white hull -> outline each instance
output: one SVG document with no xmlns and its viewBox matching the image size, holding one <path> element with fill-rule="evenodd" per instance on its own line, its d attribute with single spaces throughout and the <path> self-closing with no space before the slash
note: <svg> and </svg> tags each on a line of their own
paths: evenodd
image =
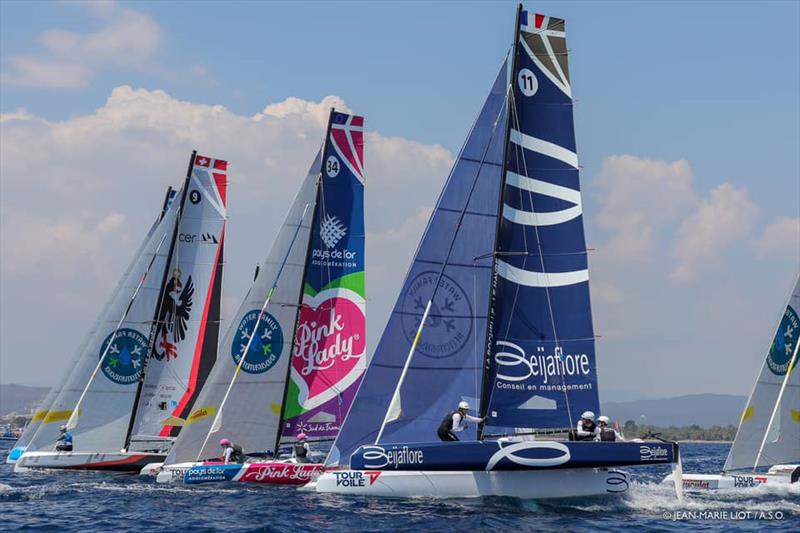
<svg viewBox="0 0 800 533">
<path fill-rule="evenodd" d="M 495 496 L 506 496 L 540 500 L 595 496 L 618 495 L 627 491 L 628 487 L 627 475 L 623 471 L 595 468 L 532 471 L 377 471 L 343 470 L 324 473 L 313 483 L 308 484 L 303 490 L 312 490 L 323 493 L 329 493 L 409 498 L 416 497 L 434 497 L 449 498 Z"/>
<path fill-rule="evenodd" d="M 155 462 L 153 463 L 149 463 L 140 470 L 139 475 L 144 476 L 156 476 L 161 470 L 164 464 L 163 462 Z"/>
<path fill-rule="evenodd" d="M 765 485 L 771 486 L 780 485 L 787 485 L 791 483 L 791 473 L 799 465 L 778 465 L 771 468 L 768 473 L 764 474 L 759 473 L 745 474 L 683 474 L 683 486 L 686 491 L 722 490 L 729 489 L 750 488 Z M 663 484 L 674 484 L 674 479 L 671 473 L 663 480 Z"/>
<path fill-rule="evenodd" d="M 34 469 L 69 469 L 92 470 L 103 470 L 129 472 L 139 472 L 144 464 L 150 463 L 164 457 L 152 454 L 118 452 L 114 453 L 69 452 L 33 452 L 25 452 L 17 461 L 14 466 L 14 472 L 22 472 Z"/>
<path fill-rule="evenodd" d="M 177 482 L 182 483 L 186 473 L 191 467 L 202 464 L 202 462 L 188 462 L 186 463 L 176 463 L 165 466 L 161 464 L 155 473 L 149 475 L 156 475 L 156 483 L 168 483 Z M 142 474 L 147 475 L 143 470 Z"/>
</svg>

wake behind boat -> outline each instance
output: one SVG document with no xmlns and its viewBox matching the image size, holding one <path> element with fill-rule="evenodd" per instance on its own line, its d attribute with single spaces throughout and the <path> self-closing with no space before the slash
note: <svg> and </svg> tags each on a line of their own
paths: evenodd
<svg viewBox="0 0 800 533">
<path fill-rule="evenodd" d="M 721 474 L 683 474 L 683 486 L 688 490 L 706 490 L 755 487 L 761 485 L 782 485 L 800 482 L 800 374 L 797 370 L 800 332 L 800 274 L 795 283 L 758 377 L 742 414 L 738 429 Z M 665 477 L 664 483 L 674 483 L 674 476 Z"/>
<path fill-rule="evenodd" d="M 581 442 L 533 439 L 542 432 L 565 434 L 581 417 L 583 410 L 599 411 L 593 326 L 589 298 L 587 251 L 585 243 L 564 20 L 526 12 L 519 5 L 511 53 L 502 66 L 489 95 L 457 159 L 419 245 L 397 301 L 348 416 L 325 464 L 342 469 L 324 474 L 307 488 L 321 492 L 411 497 L 513 496 L 538 499 L 621 494 L 628 489 L 627 475 L 616 467 L 675 463 L 678 459 L 677 444 L 664 442 Z M 455 440 L 449 429 L 463 403 L 462 422 L 470 405 L 478 405 L 480 424 L 458 434 L 462 442 L 431 442 L 438 434 L 442 440 Z"/>
<path fill-rule="evenodd" d="M 163 459 L 180 429 L 213 362 L 216 352 L 222 270 L 222 251 L 226 213 L 227 163 L 192 153 L 183 189 L 173 203 L 169 194 L 163 215 L 151 232 L 80 350 L 75 366 L 49 406 L 15 465 L 15 471 L 37 468 L 56 469 L 86 469 L 137 472 L 146 464 Z"/>
<path fill-rule="evenodd" d="M 331 110 L 326 137 L 271 249 L 221 343 L 219 358 L 192 414 L 164 464 L 147 466 L 141 473 L 155 475 L 158 482 L 182 482 L 188 484 L 227 481 L 279 484 L 303 484 L 323 470 L 322 457 L 315 463 L 306 446 L 335 438 L 349 409 L 366 366 L 365 343 L 363 168 L 363 118 Z M 220 444 L 231 441 L 253 457 L 231 464 L 220 462 Z M 280 458 L 281 445 L 290 445 L 296 459 Z"/>
</svg>

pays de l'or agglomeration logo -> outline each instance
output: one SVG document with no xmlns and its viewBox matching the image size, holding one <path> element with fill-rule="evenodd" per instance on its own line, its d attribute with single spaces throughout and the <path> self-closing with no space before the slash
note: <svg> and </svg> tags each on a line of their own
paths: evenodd
<svg viewBox="0 0 800 533">
<path fill-rule="evenodd" d="M 471 303 L 465 291 L 450 276 L 442 275 L 421 337 L 417 349 L 419 353 L 432 358 L 446 358 L 454 355 L 468 342 L 472 328 L 472 310 Z M 426 306 L 433 292 L 439 273 L 432 271 L 425 271 L 413 278 L 403 296 L 402 311 L 402 321 L 404 333 L 408 341 L 412 342 L 418 330 Z"/>
<path fill-rule="evenodd" d="M 99 357 L 105 357 L 101 368 L 105 376 L 113 382 L 123 385 L 137 383 L 141 376 L 145 356 L 148 350 L 148 339 L 138 331 L 127 328 L 122 328 L 108 335 L 101 345 Z"/>
<path fill-rule="evenodd" d="M 781 376 L 786 374 L 792 357 L 793 357 L 800 333 L 800 318 L 796 312 L 791 306 L 787 307 L 770 348 L 767 359 L 767 365 L 774 374 Z"/>
<path fill-rule="evenodd" d="M 243 353 L 249 342 L 248 352 L 241 367 L 246 373 L 257 374 L 265 372 L 274 366 L 280 357 L 284 343 L 283 333 L 278 320 L 271 314 L 265 311 L 260 319 L 252 341 L 250 339 L 259 316 L 260 310 L 252 310 L 243 316 L 232 341 L 231 352 L 234 363 L 238 365 Z"/>
</svg>

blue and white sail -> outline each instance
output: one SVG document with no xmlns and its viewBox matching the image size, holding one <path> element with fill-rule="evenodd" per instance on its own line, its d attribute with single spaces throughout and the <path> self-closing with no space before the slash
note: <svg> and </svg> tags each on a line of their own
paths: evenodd
<svg viewBox="0 0 800 533">
<path fill-rule="evenodd" d="M 406 374 L 392 407 L 392 414 L 381 436 L 381 442 L 395 442 L 429 440 L 436 435 L 436 429 L 445 414 L 463 398 L 478 403 L 482 384 L 483 351 L 489 304 L 491 273 L 506 127 L 506 89 L 507 67 L 504 63 L 450 174 L 417 250 L 391 315 L 348 415 L 328 459 L 328 464 L 347 463 L 347 458 L 359 445 L 375 442 L 425 313 L 429 309 Z"/>
<path fill-rule="evenodd" d="M 507 431 L 513 428 L 561 428 L 570 426 L 582 410 L 599 408 L 586 250 L 563 19 L 530 14 L 520 9 L 513 47 L 457 159 L 419 245 L 401 291 L 350 412 L 328 458 L 328 464 L 345 464 L 360 445 L 435 441 L 438 425 L 464 399 L 488 417 L 487 426 Z M 482 438 L 482 432 L 460 432 L 461 440 Z"/>
<path fill-rule="evenodd" d="M 509 97 L 509 130 L 502 212 L 497 238 L 492 322 L 487 337 L 489 377 L 481 408 L 489 426 L 553 428 L 573 426 L 584 410 L 599 410 L 593 329 L 589 293 L 587 255 L 583 224 L 582 207 L 564 24 L 564 20 L 522 11 L 513 61 L 514 70 Z"/>
</svg>

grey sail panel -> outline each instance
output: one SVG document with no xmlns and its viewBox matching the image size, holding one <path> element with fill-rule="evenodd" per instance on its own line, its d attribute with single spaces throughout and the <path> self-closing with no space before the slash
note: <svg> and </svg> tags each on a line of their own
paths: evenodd
<svg viewBox="0 0 800 533">
<path fill-rule="evenodd" d="M 109 339 L 123 315 L 129 301 L 157 250 L 161 261 L 160 269 L 156 257 L 147 280 L 129 314 L 129 320 L 121 327 L 119 342 L 107 355 L 107 363 L 95 379 L 98 393 L 111 395 L 111 400 L 93 407 L 88 393 L 79 411 L 80 417 L 79 427 L 73 430 L 76 451 L 119 450 L 124 443 L 125 427 L 130 411 L 130 403 L 139 374 L 134 365 L 141 362 L 140 352 L 146 353 L 146 343 L 156 299 L 158 295 L 169 236 L 174 228 L 176 206 L 169 199 L 164 203 L 169 205 L 164 215 L 150 231 L 92 329 L 84 340 L 68 378 L 53 400 L 42 422 L 29 443 L 28 450 L 50 450 L 54 447 L 61 425 L 66 424 L 79 400 L 105 348 L 105 341 Z M 120 368 L 118 372 L 112 367 L 112 363 Z M 126 408 L 124 399 L 130 396 Z"/>
<path fill-rule="evenodd" d="M 800 372 L 797 359 L 800 334 L 800 277 L 798 277 L 788 302 L 781 315 L 779 324 L 769 348 L 758 378 L 742 415 L 738 430 L 724 467 L 724 471 L 750 470 L 771 465 L 800 463 Z M 785 380 L 785 389 L 771 425 L 769 423 Z M 762 442 L 765 443 L 762 454 L 758 457 Z"/>
<path fill-rule="evenodd" d="M 292 345 L 291 338 L 296 319 L 319 177 L 320 157 L 318 153 L 291 207 L 265 260 L 260 266 L 257 276 L 221 340 L 216 363 L 166 460 L 170 464 L 219 456 L 219 439 L 226 437 L 241 445 L 246 452 L 271 452 L 278 433 L 280 414 Z M 280 277 L 238 374 L 237 367 L 268 293 L 275 283 L 279 270 Z M 235 375 L 235 381 L 222 412 L 218 413 L 224 397 Z M 210 431 L 216 417 L 218 425 Z"/>
</svg>

